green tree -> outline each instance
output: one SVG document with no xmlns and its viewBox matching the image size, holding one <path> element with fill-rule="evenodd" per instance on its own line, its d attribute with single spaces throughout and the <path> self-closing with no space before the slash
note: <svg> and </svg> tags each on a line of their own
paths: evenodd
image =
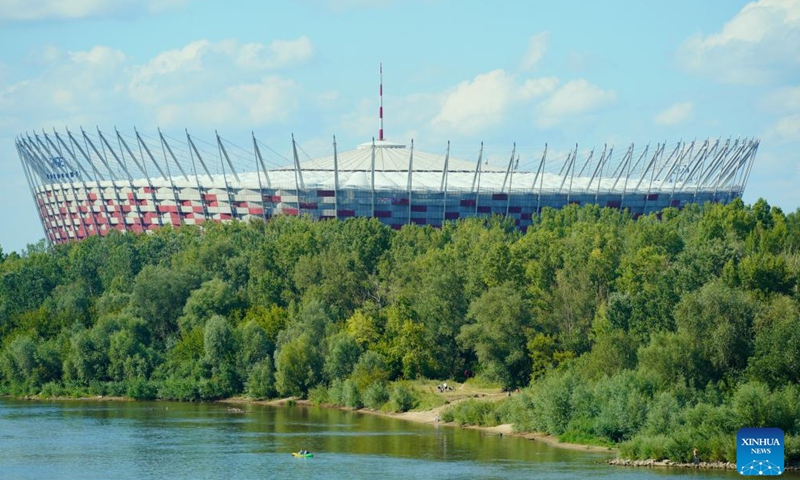
<svg viewBox="0 0 800 480">
<path fill-rule="evenodd" d="M 351 379 L 357 387 L 359 391 L 364 391 L 371 385 L 375 383 L 386 383 L 389 379 L 390 372 L 387 367 L 385 358 L 379 353 L 372 351 L 367 351 L 362 354 L 353 369 Z"/>
<path fill-rule="evenodd" d="M 191 292 L 195 286 L 195 280 L 187 275 L 162 266 L 146 266 L 136 277 L 131 296 L 131 305 L 133 314 L 138 317 L 144 319 L 153 334 L 154 339 L 161 342 L 165 341 L 167 337 L 178 331 L 177 321 Z"/>
<path fill-rule="evenodd" d="M 476 353 L 480 364 L 480 374 L 492 382 L 497 382 L 508 388 L 526 384 L 531 374 L 530 358 L 526 349 L 526 332 L 530 326 L 529 310 L 524 298 L 517 288 L 509 282 L 492 288 L 471 303 L 468 316 L 475 322 L 463 326 L 458 339 L 465 348 L 473 349 Z"/>
<path fill-rule="evenodd" d="M 752 378 L 767 382 L 770 386 L 775 387 L 782 385 L 800 383 L 800 310 L 794 300 L 784 296 L 777 296 L 757 316 L 755 326 L 755 338 L 753 355 L 749 358 L 748 371 Z"/>
<path fill-rule="evenodd" d="M 675 315 L 678 325 L 678 332 L 699 355 L 710 363 L 711 369 L 706 372 L 710 380 L 719 380 L 726 374 L 736 374 L 745 368 L 753 347 L 753 322 L 755 314 L 755 308 L 751 300 L 742 292 L 734 290 L 720 282 L 715 281 L 706 285 L 698 292 L 685 295 L 677 307 Z"/>
<path fill-rule="evenodd" d="M 203 326 L 212 315 L 228 316 L 236 309 L 241 307 L 241 302 L 230 284 L 218 278 L 214 278 L 205 282 L 201 286 L 190 293 L 183 308 L 183 315 L 178 319 L 181 330 L 188 331 L 198 326 Z"/>
<path fill-rule="evenodd" d="M 324 372 L 327 379 L 330 380 L 338 379 L 343 380 L 351 374 L 355 365 L 359 360 L 362 351 L 359 345 L 353 337 L 346 332 L 339 332 L 331 337 L 328 342 L 328 353 L 325 358 Z"/>
</svg>

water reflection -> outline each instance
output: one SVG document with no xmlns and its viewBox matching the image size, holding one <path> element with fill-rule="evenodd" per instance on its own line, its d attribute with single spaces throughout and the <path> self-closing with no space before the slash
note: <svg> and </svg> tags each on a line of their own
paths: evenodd
<svg viewBox="0 0 800 480">
<path fill-rule="evenodd" d="M 91 402 L 69 401 L 35 402 L 0 399 L 0 468 L 3 478 L 105 478 L 126 479 L 175 478 L 320 478 L 345 479 L 374 478 L 407 480 L 412 478 L 559 479 L 598 477 L 611 479 L 660 478 L 667 476 L 683 478 L 735 478 L 735 472 L 656 471 L 609 467 L 601 463 L 608 455 L 563 450 L 515 437 L 490 434 L 474 430 L 423 425 L 346 411 L 299 407 L 241 406 L 243 413 L 230 412 L 226 405 L 153 402 Z M 314 459 L 295 459 L 288 453 L 303 448 L 316 453 Z"/>
</svg>

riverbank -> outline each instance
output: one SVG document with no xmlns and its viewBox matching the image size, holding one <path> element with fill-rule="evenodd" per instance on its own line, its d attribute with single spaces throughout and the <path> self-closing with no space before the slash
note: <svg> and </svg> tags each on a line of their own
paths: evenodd
<svg viewBox="0 0 800 480">
<path fill-rule="evenodd" d="M 736 464 L 728 462 L 702 462 L 698 465 L 667 460 L 632 460 L 617 457 L 619 450 L 615 448 L 593 445 L 566 443 L 551 435 L 535 432 L 518 432 L 513 430 L 513 425 L 506 424 L 489 427 L 469 425 L 461 426 L 454 422 L 444 422 L 440 420 L 444 410 L 454 404 L 469 399 L 478 399 L 486 401 L 498 401 L 506 397 L 506 393 L 496 391 L 471 389 L 465 392 L 462 385 L 461 390 L 448 395 L 445 399 L 447 403 L 430 409 L 397 413 L 379 411 L 367 408 L 356 409 L 328 404 L 321 406 L 326 408 L 350 411 L 361 414 L 393 418 L 421 424 L 478 430 L 494 435 L 520 437 L 531 441 L 540 442 L 556 448 L 596 453 L 602 453 L 616 456 L 605 460 L 606 464 L 617 467 L 694 469 L 711 470 L 736 470 Z M 245 404 L 280 406 L 291 404 L 307 407 L 315 405 L 310 401 L 303 399 L 287 398 L 268 400 L 255 400 L 245 397 L 233 397 L 215 402 L 227 405 L 227 412 L 233 414 L 246 414 L 245 410 L 236 406 Z M 26 396 L 16 398 L 34 401 L 95 401 L 124 402 L 136 400 L 127 397 L 107 396 L 65 397 L 54 397 Z M 785 471 L 799 471 L 798 466 L 787 466 Z M 10 398 L 14 397 L 3 395 Z"/>
<path fill-rule="evenodd" d="M 632 467 L 657 468 L 681 468 L 694 469 L 717 470 L 737 470 L 736 463 L 728 462 L 701 462 L 697 465 L 690 463 L 675 462 L 668 460 L 656 460 L 652 459 L 644 460 L 632 460 L 617 458 L 605 461 L 607 464 L 615 466 Z M 795 472 L 800 471 L 800 466 L 794 465 L 786 465 L 783 471 L 790 471 Z"/>
<path fill-rule="evenodd" d="M 535 432 L 515 432 L 512 424 L 506 424 L 490 427 L 468 425 L 464 427 L 453 422 L 444 422 L 439 420 L 443 411 L 452 405 L 470 398 L 476 398 L 488 401 L 498 401 L 508 395 L 498 391 L 472 391 L 468 393 L 462 392 L 457 391 L 447 396 L 448 403 L 431 409 L 398 413 L 379 411 L 367 408 L 355 409 L 331 405 L 321 405 L 325 408 L 333 408 L 351 411 L 362 414 L 393 418 L 416 423 L 457 428 L 473 429 L 500 436 L 511 436 L 520 437 L 532 441 L 541 442 L 553 447 L 571 450 L 600 453 L 617 454 L 618 450 L 614 448 L 594 445 L 586 445 L 560 442 L 558 438 L 547 434 Z M 221 403 L 232 404 L 255 404 L 281 406 L 293 401 L 297 405 L 308 406 L 313 405 L 310 401 L 291 398 L 261 401 L 254 400 L 244 397 L 236 397 L 220 401 Z"/>
<path fill-rule="evenodd" d="M 668 460 L 656 460 L 652 459 L 644 460 L 633 460 L 617 458 L 605 461 L 607 464 L 615 466 L 655 468 L 684 468 L 714 470 L 736 470 L 736 464 L 729 462 L 701 462 L 696 465 L 692 463 L 675 462 Z"/>
</svg>

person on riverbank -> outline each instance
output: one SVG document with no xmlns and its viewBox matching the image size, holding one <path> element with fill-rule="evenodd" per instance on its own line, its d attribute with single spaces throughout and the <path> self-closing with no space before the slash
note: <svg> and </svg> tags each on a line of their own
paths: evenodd
<svg viewBox="0 0 800 480">
<path fill-rule="evenodd" d="M 693 450 L 693 463 L 695 468 L 699 468 L 700 459 L 699 458 L 698 454 L 698 450 L 699 449 L 695 448 Z"/>
</svg>

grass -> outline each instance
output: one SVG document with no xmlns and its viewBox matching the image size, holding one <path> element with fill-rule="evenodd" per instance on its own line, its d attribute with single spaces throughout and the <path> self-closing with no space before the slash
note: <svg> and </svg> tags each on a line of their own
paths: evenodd
<svg viewBox="0 0 800 480">
<path fill-rule="evenodd" d="M 569 430 L 558 436 L 559 441 L 562 443 L 567 443 L 585 445 L 599 446 L 612 448 L 615 447 L 615 443 L 604 437 L 598 437 L 582 432 L 573 430 Z"/>
</svg>

